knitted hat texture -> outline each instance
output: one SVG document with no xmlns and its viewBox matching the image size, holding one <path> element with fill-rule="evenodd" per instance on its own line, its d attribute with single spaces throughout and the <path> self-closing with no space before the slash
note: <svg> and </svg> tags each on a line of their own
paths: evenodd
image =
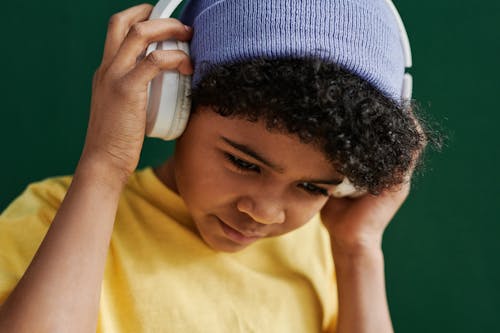
<svg viewBox="0 0 500 333">
<path fill-rule="evenodd" d="M 401 102 L 401 91 L 405 69 L 403 49 L 396 19 L 384 0 L 191 0 L 184 8 L 180 18 L 182 22 L 193 27 L 194 34 L 190 44 L 191 57 L 194 63 L 193 85 L 196 86 L 207 72 L 210 66 L 201 66 L 202 63 L 217 65 L 259 58 L 297 58 L 314 57 L 336 64 L 366 80 L 382 93 L 397 102 Z"/>
</svg>

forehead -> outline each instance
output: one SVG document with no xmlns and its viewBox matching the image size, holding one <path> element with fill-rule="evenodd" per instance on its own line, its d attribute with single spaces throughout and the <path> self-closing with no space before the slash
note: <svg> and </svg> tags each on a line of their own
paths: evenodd
<svg viewBox="0 0 500 333">
<path fill-rule="evenodd" d="M 284 171 L 294 173 L 309 174 L 313 176 L 323 175 L 328 176 L 339 175 L 335 170 L 322 151 L 313 143 L 303 143 L 297 136 L 268 130 L 264 122 L 260 121 L 253 122 L 239 117 L 223 117 L 207 108 L 196 113 L 190 121 L 187 131 L 193 131 L 201 142 L 201 144 L 214 145 L 221 147 L 243 151 L 247 148 L 266 159 Z M 238 150 L 238 145 L 244 148 Z"/>
</svg>

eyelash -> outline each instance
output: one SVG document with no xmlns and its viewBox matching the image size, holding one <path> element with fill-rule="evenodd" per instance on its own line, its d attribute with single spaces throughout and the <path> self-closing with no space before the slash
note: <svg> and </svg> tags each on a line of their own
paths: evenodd
<svg viewBox="0 0 500 333">
<path fill-rule="evenodd" d="M 228 153 L 224 153 L 224 157 L 235 167 L 240 171 L 245 172 L 255 172 L 259 173 L 261 169 L 257 165 L 238 158 Z M 324 188 L 316 186 L 312 184 L 305 182 L 301 182 L 298 186 L 304 190 L 309 194 L 315 196 L 324 196 L 329 197 L 328 191 Z"/>
<path fill-rule="evenodd" d="M 256 165 L 246 161 L 238 158 L 228 153 L 224 153 L 225 158 L 235 166 L 238 170 L 242 171 L 251 172 L 260 172 L 260 168 Z"/>
<path fill-rule="evenodd" d="M 309 183 L 304 182 L 299 184 L 299 186 L 305 190 L 308 193 L 312 195 L 319 195 L 323 196 L 328 197 L 329 195 L 328 191 L 324 188 L 313 185 Z"/>
</svg>

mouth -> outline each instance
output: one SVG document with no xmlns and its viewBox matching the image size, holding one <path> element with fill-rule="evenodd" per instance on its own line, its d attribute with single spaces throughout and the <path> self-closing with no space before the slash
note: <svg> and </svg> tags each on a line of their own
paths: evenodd
<svg viewBox="0 0 500 333">
<path fill-rule="evenodd" d="M 257 234 L 244 233 L 230 226 L 217 217 L 219 223 L 225 235 L 231 240 L 239 244 L 246 245 L 254 242 L 259 239 L 264 237 L 263 235 Z"/>
</svg>

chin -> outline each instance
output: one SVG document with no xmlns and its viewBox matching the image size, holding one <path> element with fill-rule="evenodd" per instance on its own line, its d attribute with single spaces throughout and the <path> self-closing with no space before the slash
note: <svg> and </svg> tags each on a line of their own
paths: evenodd
<svg viewBox="0 0 500 333">
<path fill-rule="evenodd" d="M 202 238 L 207 245 L 212 249 L 215 251 L 233 253 L 240 251 L 252 244 L 247 244 L 243 245 L 241 244 L 237 244 L 228 240 L 220 240 L 210 239 L 210 237 L 207 237 L 202 234 Z"/>
<path fill-rule="evenodd" d="M 222 230 L 217 222 L 213 220 L 206 220 L 201 223 L 195 222 L 198 232 L 202 239 L 209 247 L 215 251 L 232 253 L 240 251 L 244 249 L 256 241 L 245 244 L 241 244 L 230 239 L 226 237 L 223 230 Z"/>
</svg>

